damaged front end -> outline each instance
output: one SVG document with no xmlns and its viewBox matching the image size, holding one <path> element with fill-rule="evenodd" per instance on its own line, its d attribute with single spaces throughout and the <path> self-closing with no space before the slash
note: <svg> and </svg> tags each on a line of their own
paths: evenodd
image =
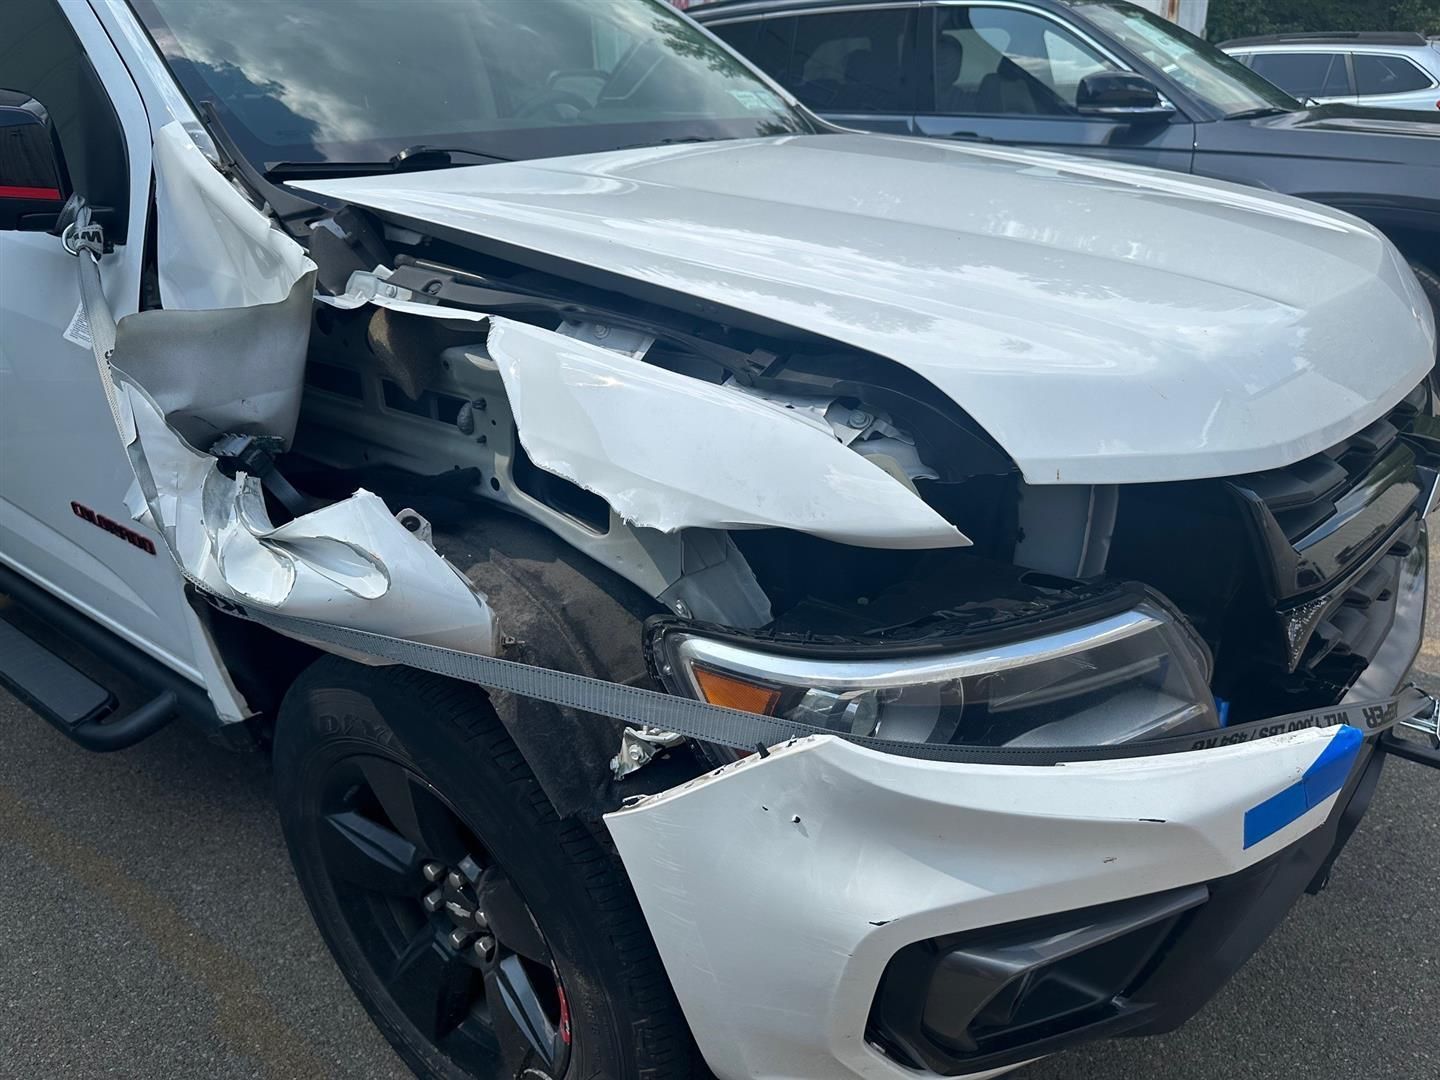
<svg viewBox="0 0 1440 1080">
<path fill-rule="evenodd" d="M 306 499 L 274 473 L 272 455 L 287 451 L 299 417 L 315 276 L 313 263 L 224 182 L 176 124 L 157 138 L 155 162 L 176 217 L 184 219 L 186 206 L 209 215 L 217 260 L 231 262 L 233 289 L 213 264 L 206 277 L 222 286 L 196 296 L 170 284 L 178 262 L 159 281 L 177 307 L 139 312 L 113 322 L 98 269 L 105 242 L 82 199 L 73 200 L 61 223 L 66 245 L 78 259 L 79 285 L 102 385 L 137 482 L 126 502 L 136 520 L 159 534 L 187 581 L 220 606 L 326 621 L 485 653 L 494 652 L 494 627 L 483 597 L 423 539 L 422 520 L 412 509 L 393 515 L 381 500 L 363 489 L 329 505 Z M 232 298 L 245 306 L 194 309 L 187 302 L 211 303 Z M 205 239 L 198 228 L 187 235 L 190 245 Z"/>
<path fill-rule="evenodd" d="M 399 215 L 313 203 L 302 245 L 279 231 L 172 124 L 156 140 L 159 304 L 108 327 L 96 263 L 104 248 L 79 216 L 72 232 L 101 375 L 136 479 L 131 511 L 162 538 L 189 583 L 216 607 L 366 663 L 416 663 L 483 685 L 558 814 L 579 817 L 617 846 L 701 1049 L 723 1077 L 955 1075 L 992 1072 L 1095 1035 L 1162 1030 L 1186 1018 L 1249 954 L 1302 889 L 1321 880 L 1362 809 L 1383 760 L 1366 713 L 1312 711 L 1388 700 L 1387 726 L 1423 629 L 1426 515 L 1436 487 L 1432 403 L 1423 386 L 1345 442 L 1294 464 L 1234 478 L 1036 484 L 955 401 L 918 372 L 852 343 L 760 315 Z M 764 738 L 714 737 L 679 723 L 685 705 Z M 171 252 L 216 227 L 194 278 Z M 644 708 L 603 707 L 620 690 Z"/>
</svg>

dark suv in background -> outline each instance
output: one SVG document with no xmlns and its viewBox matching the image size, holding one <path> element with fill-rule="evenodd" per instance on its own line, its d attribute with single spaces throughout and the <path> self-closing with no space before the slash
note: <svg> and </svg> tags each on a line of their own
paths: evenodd
<svg viewBox="0 0 1440 1080">
<path fill-rule="evenodd" d="M 835 124 L 884 132 L 1010 144 L 1088 155 L 1235 181 L 1323 202 L 1359 216 L 1384 231 L 1406 255 L 1440 314 L 1440 112 L 1433 116 L 1336 105 L 1307 107 L 1209 43 L 1124 0 L 720 0 L 691 14 L 791 90 L 807 106 Z"/>
</svg>

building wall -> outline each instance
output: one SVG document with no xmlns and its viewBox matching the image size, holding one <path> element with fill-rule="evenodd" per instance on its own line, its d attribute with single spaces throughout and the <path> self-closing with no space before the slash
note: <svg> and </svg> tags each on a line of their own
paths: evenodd
<svg viewBox="0 0 1440 1080">
<path fill-rule="evenodd" d="M 1159 14 L 1200 36 L 1204 36 L 1210 0 L 1132 0 L 1139 5 Z"/>
</svg>

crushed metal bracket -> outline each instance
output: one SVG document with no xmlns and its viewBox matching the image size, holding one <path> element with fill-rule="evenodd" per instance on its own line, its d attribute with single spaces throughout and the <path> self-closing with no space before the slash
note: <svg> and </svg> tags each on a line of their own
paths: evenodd
<svg viewBox="0 0 1440 1080">
<path fill-rule="evenodd" d="M 334 296 L 316 292 L 313 299 L 340 310 L 353 310 L 369 304 L 403 313 L 432 318 L 477 322 L 483 322 L 490 317 L 484 312 L 447 306 L 418 299 L 412 290 L 389 283 L 389 279 L 395 272 L 386 266 L 378 266 L 372 271 L 354 271 L 350 276 L 344 293 Z"/>
<path fill-rule="evenodd" d="M 627 728 L 622 735 L 620 753 L 611 760 L 611 769 L 616 780 L 621 780 L 648 764 L 661 750 L 677 746 L 685 741 L 685 736 L 651 727 L 641 728 Z"/>
</svg>

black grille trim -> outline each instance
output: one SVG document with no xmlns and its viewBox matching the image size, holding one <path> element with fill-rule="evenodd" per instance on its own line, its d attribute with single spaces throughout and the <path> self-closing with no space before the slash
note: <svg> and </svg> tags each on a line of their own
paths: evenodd
<svg viewBox="0 0 1440 1080">
<path fill-rule="evenodd" d="M 1323 594 L 1373 557 L 1413 517 L 1420 492 L 1417 454 L 1406 433 L 1423 410 L 1427 398 L 1423 384 L 1386 415 L 1340 443 L 1292 465 L 1232 479 L 1226 484 L 1242 504 L 1261 548 L 1273 604 L 1281 609 Z"/>
</svg>

